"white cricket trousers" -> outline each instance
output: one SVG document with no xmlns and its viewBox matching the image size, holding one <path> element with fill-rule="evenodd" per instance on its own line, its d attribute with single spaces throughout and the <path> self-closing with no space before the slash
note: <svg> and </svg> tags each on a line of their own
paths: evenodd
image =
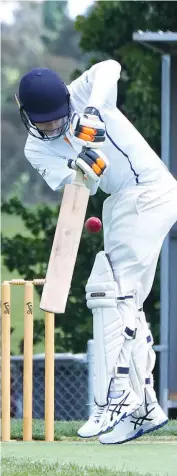
<svg viewBox="0 0 177 476">
<path fill-rule="evenodd" d="M 135 294 L 138 308 L 142 308 L 143 304 L 150 292 L 153 284 L 157 263 L 163 242 L 170 229 L 177 220 L 177 181 L 167 173 L 167 180 L 144 185 L 137 185 L 130 189 L 125 189 L 107 198 L 104 203 L 103 208 L 104 248 L 109 257 L 118 287 L 120 296 L 126 296 L 130 294 Z"/>
</svg>

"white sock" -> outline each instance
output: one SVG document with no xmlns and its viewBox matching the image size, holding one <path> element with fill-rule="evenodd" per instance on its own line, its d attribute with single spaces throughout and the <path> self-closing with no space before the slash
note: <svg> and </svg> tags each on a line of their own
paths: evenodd
<svg viewBox="0 0 177 476">
<path fill-rule="evenodd" d="M 110 398 L 114 399 L 119 398 L 123 395 L 124 391 L 120 391 L 116 392 L 110 390 L 109 395 Z"/>
<path fill-rule="evenodd" d="M 113 378 L 111 382 L 110 390 L 109 392 L 109 396 L 112 398 L 118 398 L 122 396 L 124 391 L 125 378 Z M 122 386 L 121 384 L 122 382 Z"/>
</svg>

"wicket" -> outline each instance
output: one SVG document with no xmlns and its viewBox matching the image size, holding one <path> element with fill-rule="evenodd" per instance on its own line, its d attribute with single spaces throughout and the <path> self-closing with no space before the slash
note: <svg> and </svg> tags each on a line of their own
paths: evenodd
<svg viewBox="0 0 177 476">
<path fill-rule="evenodd" d="M 11 320 L 10 316 L 11 312 L 10 306 L 11 302 L 10 298 L 12 285 L 20 285 L 24 286 L 24 353 L 23 376 L 23 441 L 32 441 L 32 407 L 33 385 L 33 293 L 35 285 L 44 285 L 45 279 L 35 279 L 31 281 L 26 281 L 22 279 L 9 280 L 2 283 L 2 355 L 1 376 L 2 398 L 2 441 L 9 441 L 11 432 L 10 423 L 10 336 Z M 45 441 L 54 441 L 54 314 L 46 312 L 45 315 Z"/>
</svg>

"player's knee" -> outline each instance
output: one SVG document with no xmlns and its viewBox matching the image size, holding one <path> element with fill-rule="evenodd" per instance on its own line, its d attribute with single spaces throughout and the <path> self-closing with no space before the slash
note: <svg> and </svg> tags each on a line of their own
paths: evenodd
<svg viewBox="0 0 177 476">
<path fill-rule="evenodd" d="M 98 307 L 117 307 L 117 296 L 118 292 L 117 289 L 117 285 L 114 279 L 112 270 L 106 256 L 105 252 L 103 250 L 97 254 L 92 271 L 87 283 L 86 288 L 86 294 L 87 306 L 90 310 Z"/>
<path fill-rule="evenodd" d="M 112 269 L 109 261 L 104 251 L 102 251 L 97 254 L 91 274 L 86 286 L 86 295 L 87 305 L 90 310 L 91 308 L 93 313 L 96 308 L 110 308 L 110 321 L 111 319 L 111 308 L 116 308 L 117 312 L 116 315 L 122 325 L 122 333 L 126 339 L 130 339 L 134 338 L 135 330 L 135 320 L 137 312 L 136 300 L 134 295 L 130 293 L 123 295 L 121 292 L 121 284 L 115 281 Z"/>
</svg>

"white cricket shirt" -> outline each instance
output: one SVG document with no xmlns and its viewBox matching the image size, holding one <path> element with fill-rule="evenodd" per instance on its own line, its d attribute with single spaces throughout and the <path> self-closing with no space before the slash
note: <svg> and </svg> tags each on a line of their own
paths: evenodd
<svg viewBox="0 0 177 476">
<path fill-rule="evenodd" d="M 99 148 L 106 154 L 110 164 L 104 176 L 100 179 L 99 186 L 102 190 L 108 194 L 112 194 L 117 192 L 122 189 L 142 184 L 151 183 L 157 180 L 166 180 L 172 178 L 170 173 L 157 155 L 147 143 L 141 135 L 116 106 L 117 94 L 117 83 L 120 77 L 121 67 L 119 63 L 113 60 L 107 60 L 95 65 L 85 72 L 68 86 L 70 94 L 72 110 L 78 112 L 83 113 L 85 108 L 89 106 L 95 107 L 99 110 L 100 114 L 106 125 L 106 140 L 103 146 Z M 61 190 L 66 183 L 71 183 L 75 176 L 75 172 L 68 168 L 66 160 L 71 159 L 75 160 L 82 147 L 78 145 L 68 131 L 65 137 L 61 137 L 52 141 L 45 142 L 34 137 L 29 134 L 27 140 L 25 147 L 25 156 L 31 164 L 42 176 L 52 190 Z M 92 194 L 96 193 L 98 185 L 92 184 L 89 179 L 86 183 L 90 189 Z"/>
</svg>

